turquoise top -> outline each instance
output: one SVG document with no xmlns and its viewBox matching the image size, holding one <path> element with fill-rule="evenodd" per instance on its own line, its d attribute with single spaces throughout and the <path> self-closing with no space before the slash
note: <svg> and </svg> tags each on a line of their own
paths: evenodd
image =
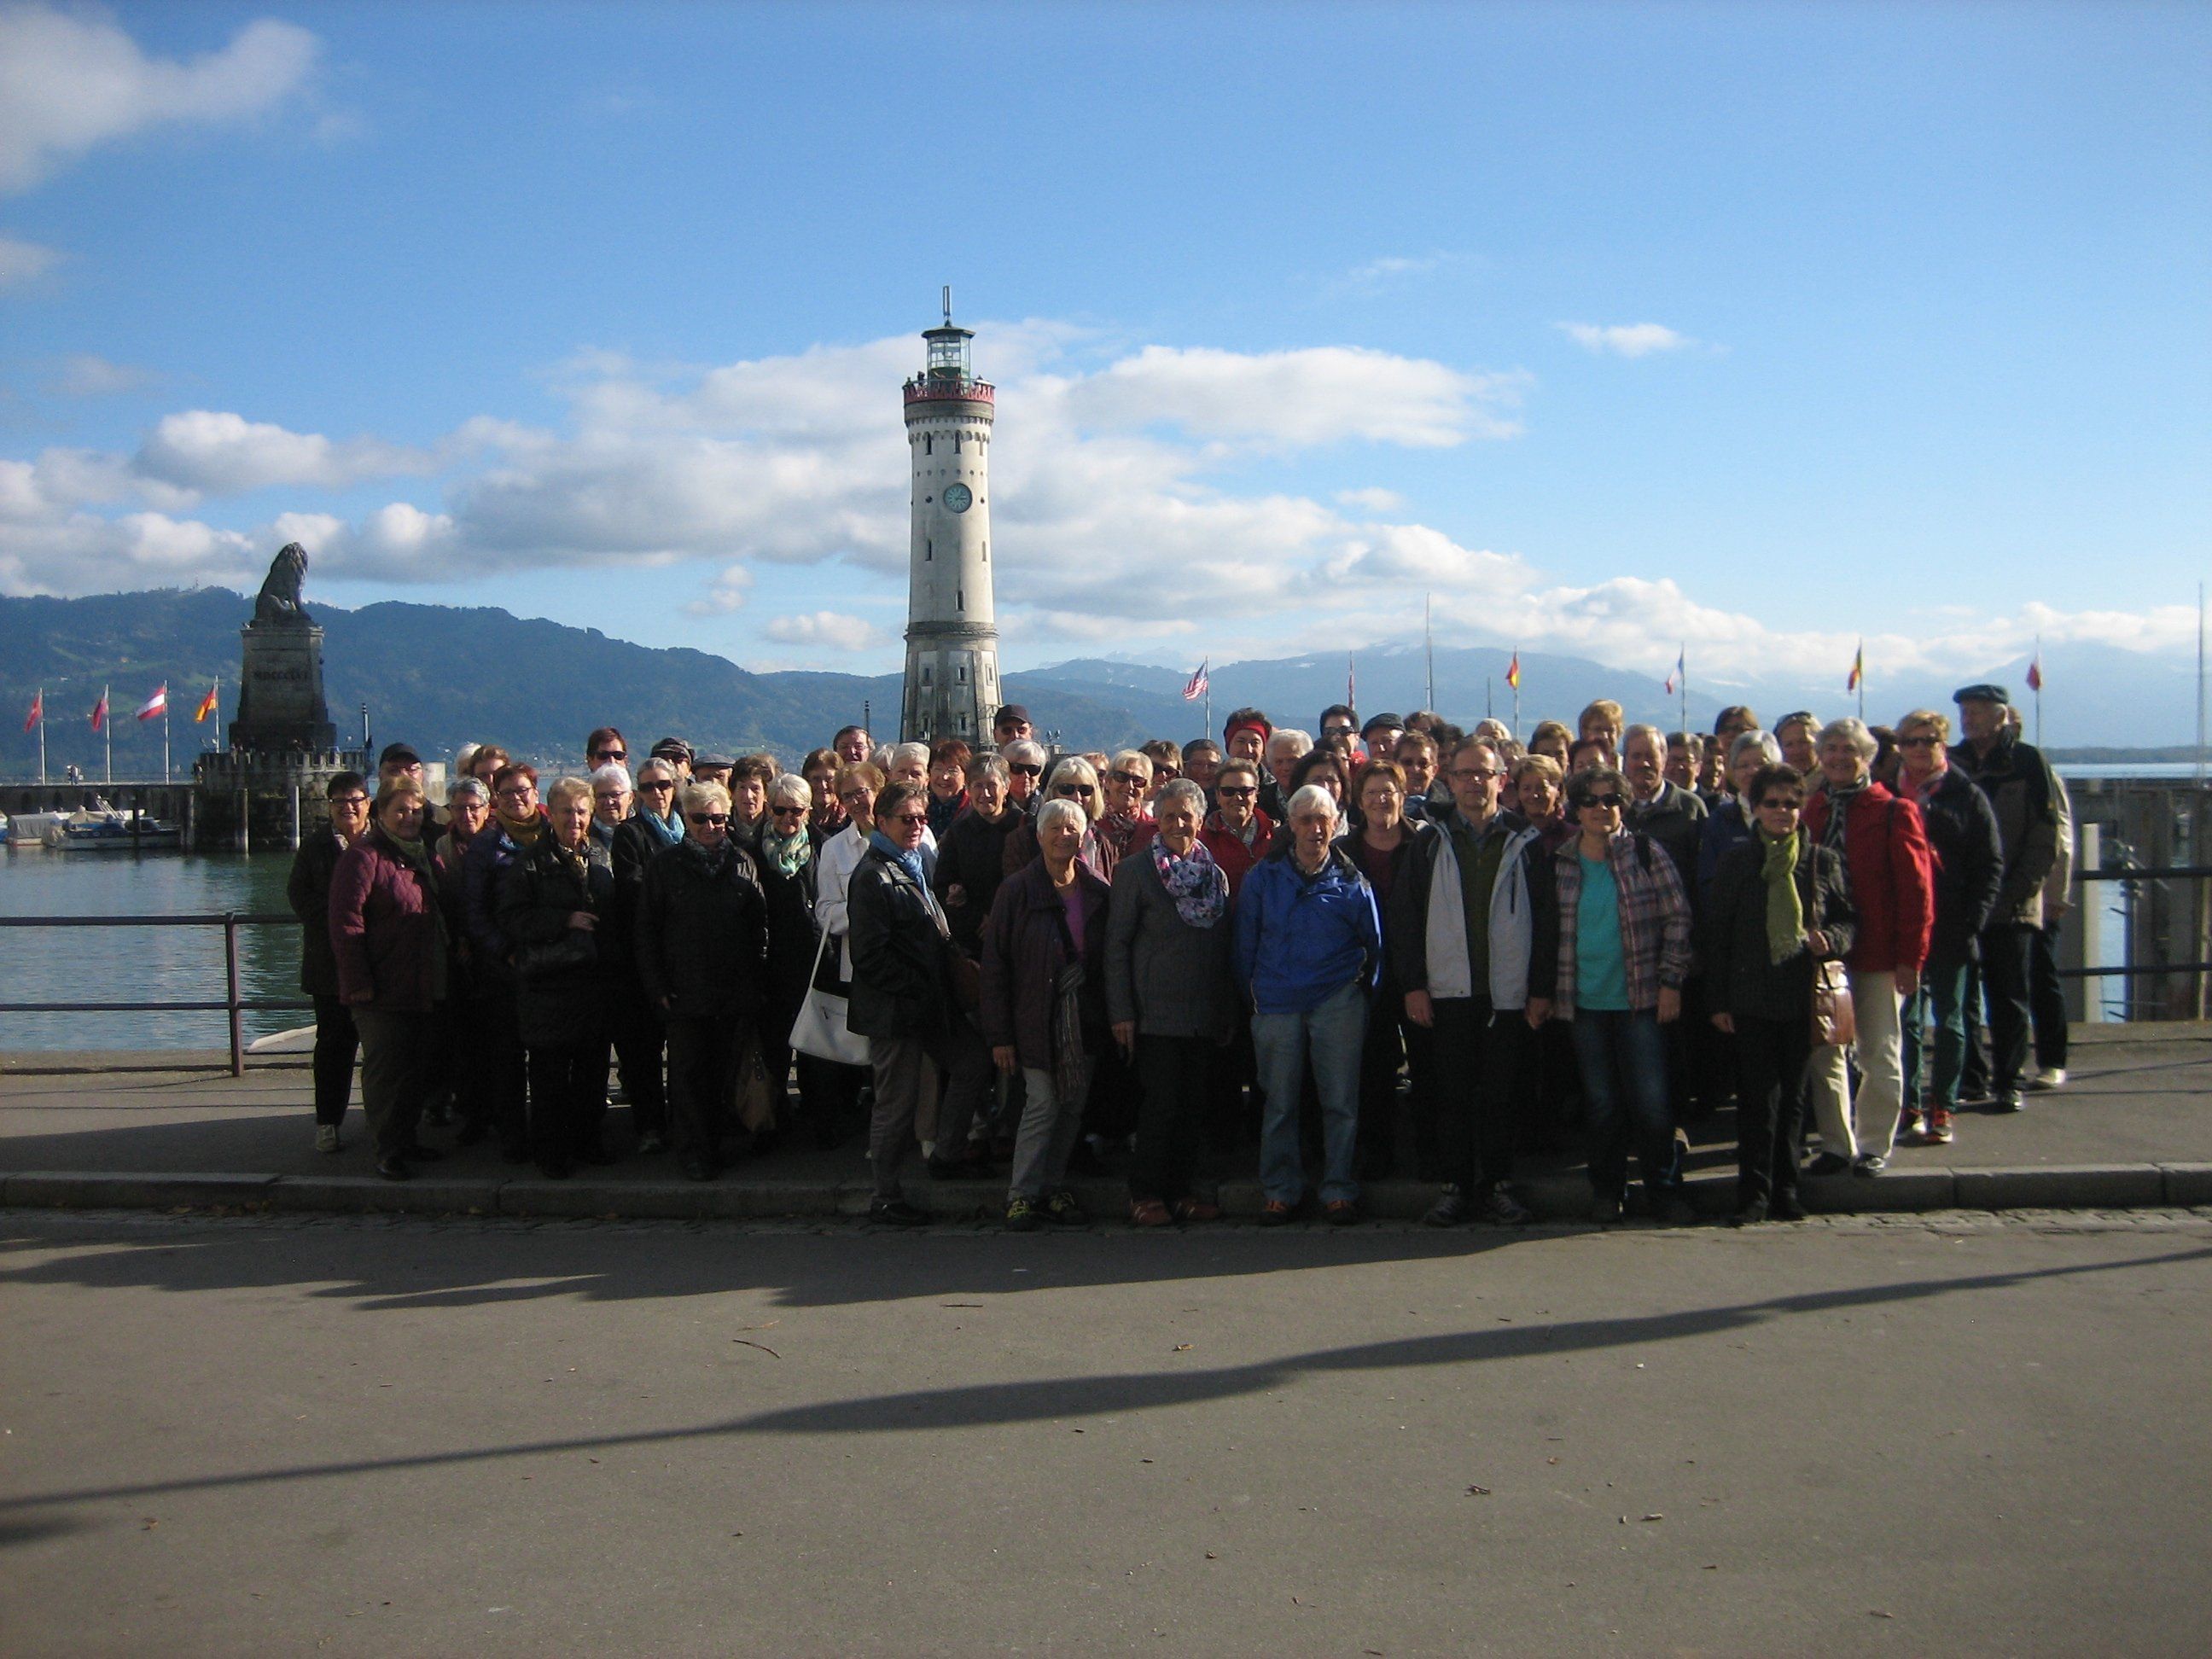
<svg viewBox="0 0 2212 1659">
<path fill-rule="evenodd" d="M 1617 884 L 1608 859 L 1591 860 L 1577 854 L 1581 867 L 1581 884 L 1577 921 L 1577 982 L 1574 995 L 1577 1007 L 1598 1011 L 1626 1011 L 1629 1009 L 1625 954 L 1620 928 Z"/>
</svg>

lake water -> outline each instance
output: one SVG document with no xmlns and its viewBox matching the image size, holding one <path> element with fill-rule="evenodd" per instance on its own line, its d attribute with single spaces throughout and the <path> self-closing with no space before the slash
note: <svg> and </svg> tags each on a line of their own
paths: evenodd
<svg viewBox="0 0 2212 1659">
<path fill-rule="evenodd" d="M 12 848 L 0 854 L 0 916 L 289 913 L 284 891 L 293 854 L 70 853 Z M 222 930 L 209 927 L 0 928 L 1 1001 L 208 1000 L 225 994 Z M 0 1014 L 0 1051 L 106 1048 L 221 1048 L 228 1042 L 226 1016 L 220 1010 L 200 1012 Z M 298 924 L 240 928 L 240 990 L 246 998 L 300 998 Z M 243 1017 L 248 1038 L 313 1022 L 303 1011 L 247 1012 Z"/>
</svg>

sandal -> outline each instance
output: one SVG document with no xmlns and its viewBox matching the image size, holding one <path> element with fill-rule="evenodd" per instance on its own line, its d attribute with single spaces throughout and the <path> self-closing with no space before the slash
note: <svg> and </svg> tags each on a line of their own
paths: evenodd
<svg viewBox="0 0 2212 1659">
<path fill-rule="evenodd" d="M 1133 1224 L 1143 1228 L 1165 1227 L 1172 1224 L 1172 1218 L 1166 1206 L 1157 1199 L 1131 1200 L 1130 1217 Z"/>
</svg>

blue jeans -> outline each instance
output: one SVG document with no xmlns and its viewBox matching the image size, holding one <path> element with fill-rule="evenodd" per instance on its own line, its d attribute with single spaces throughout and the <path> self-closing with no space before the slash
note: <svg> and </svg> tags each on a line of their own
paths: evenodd
<svg viewBox="0 0 2212 1659">
<path fill-rule="evenodd" d="M 1904 1103 L 1910 1109 L 1956 1110 L 1967 1050 L 1966 1014 L 1970 967 L 1963 963 L 1954 967 L 1924 966 L 1915 994 L 1905 1000 L 1901 1018 Z M 1932 1062 L 1923 1058 L 1923 1036 L 1930 1021 L 1936 1028 Z"/>
<path fill-rule="evenodd" d="M 1307 1012 L 1254 1013 L 1251 1023 L 1260 1083 L 1266 1091 L 1266 1112 L 1261 1131 L 1261 1182 L 1265 1198 L 1296 1205 L 1304 1197 L 1305 1181 L 1299 1146 L 1299 1112 L 1304 1073 L 1310 1058 L 1322 1115 L 1326 1167 L 1320 1193 L 1324 1202 L 1357 1200 L 1359 1188 L 1354 1174 L 1361 1065 L 1367 1010 L 1367 987 L 1355 979 Z"/>
<path fill-rule="evenodd" d="M 1619 1200 L 1626 1185 L 1628 1152 L 1633 1141 L 1647 1188 L 1654 1192 L 1680 1186 L 1680 1177 L 1669 1097 L 1666 1038 L 1653 1011 L 1604 1011 L 1577 1008 L 1571 1024 L 1591 1142 L 1589 1170 L 1593 1190 L 1599 1197 Z"/>
</svg>

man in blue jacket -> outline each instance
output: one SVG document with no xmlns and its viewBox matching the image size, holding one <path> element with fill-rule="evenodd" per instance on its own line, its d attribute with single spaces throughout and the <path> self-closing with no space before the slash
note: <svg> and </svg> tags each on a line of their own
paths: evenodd
<svg viewBox="0 0 2212 1659">
<path fill-rule="evenodd" d="M 1260 1079 L 1267 1096 L 1261 1146 L 1262 1222 L 1278 1225 L 1291 1219 L 1305 1191 L 1297 1126 L 1303 1080 L 1310 1059 L 1322 1115 L 1326 1166 L 1320 1192 L 1328 1219 L 1339 1225 L 1357 1221 L 1358 1187 L 1354 1174 L 1359 1072 L 1368 997 L 1379 971 L 1382 930 L 1372 889 L 1346 854 L 1332 843 L 1338 824 L 1335 800 L 1316 785 L 1297 790 L 1288 803 L 1290 835 L 1285 844 L 1250 871 L 1237 897 L 1236 945 L 1238 977 L 1253 1000 L 1252 1029 Z"/>
</svg>

